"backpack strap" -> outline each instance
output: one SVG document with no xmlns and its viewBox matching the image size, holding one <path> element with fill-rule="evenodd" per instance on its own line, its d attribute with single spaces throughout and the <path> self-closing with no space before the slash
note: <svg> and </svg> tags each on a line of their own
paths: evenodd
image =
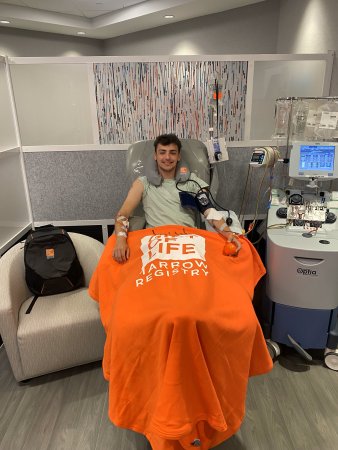
<svg viewBox="0 0 338 450">
<path fill-rule="evenodd" d="M 32 300 L 28 308 L 27 309 L 25 314 L 30 314 L 31 310 L 32 310 L 35 303 L 39 296 L 37 295 L 35 295 Z"/>
</svg>

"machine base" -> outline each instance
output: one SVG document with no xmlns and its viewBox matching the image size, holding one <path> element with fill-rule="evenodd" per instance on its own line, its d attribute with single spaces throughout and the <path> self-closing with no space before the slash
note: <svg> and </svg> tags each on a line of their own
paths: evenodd
<svg viewBox="0 0 338 450">
<path fill-rule="evenodd" d="M 302 347 L 306 349 L 325 349 L 328 337 L 328 333 L 332 310 L 307 309 L 287 306 L 276 303 L 273 314 L 271 333 L 271 340 L 291 346 L 288 334 Z"/>
</svg>

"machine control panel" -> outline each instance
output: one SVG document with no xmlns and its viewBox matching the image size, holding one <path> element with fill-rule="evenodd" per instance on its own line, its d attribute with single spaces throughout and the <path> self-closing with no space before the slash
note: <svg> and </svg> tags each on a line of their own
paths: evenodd
<svg viewBox="0 0 338 450">
<path fill-rule="evenodd" d="M 320 192 L 316 194 L 304 192 L 299 190 L 288 190 L 273 200 L 272 205 L 274 205 L 275 217 L 280 224 L 282 219 L 286 227 L 291 228 L 300 227 L 307 230 L 310 229 L 314 230 L 321 229 L 325 226 L 334 224 L 337 220 L 337 215 L 338 211 L 336 209 L 338 205 L 334 205 L 335 212 L 331 211 L 330 198 L 329 194 L 326 192 Z M 273 219 L 270 214 L 270 224 Z"/>
</svg>

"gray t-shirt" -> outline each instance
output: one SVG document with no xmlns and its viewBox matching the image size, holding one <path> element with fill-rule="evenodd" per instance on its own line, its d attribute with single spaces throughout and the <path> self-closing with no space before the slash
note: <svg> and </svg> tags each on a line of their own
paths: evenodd
<svg viewBox="0 0 338 450">
<path fill-rule="evenodd" d="M 196 212 L 190 209 L 183 208 L 180 202 L 179 191 L 176 187 L 176 180 L 172 179 L 168 180 L 164 179 L 161 185 L 157 187 L 149 183 L 147 177 L 143 176 L 138 178 L 143 183 L 144 189 L 142 198 L 147 227 L 154 227 L 163 225 L 174 224 L 196 227 Z M 209 185 L 192 173 L 191 172 L 189 181 L 183 183 L 179 183 L 178 187 L 182 190 L 197 193 L 201 189 Z"/>
</svg>

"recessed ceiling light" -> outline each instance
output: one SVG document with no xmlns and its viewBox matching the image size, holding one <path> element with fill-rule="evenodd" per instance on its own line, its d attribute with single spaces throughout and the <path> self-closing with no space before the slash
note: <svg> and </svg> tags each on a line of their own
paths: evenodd
<svg viewBox="0 0 338 450">
<path fill-rule="evenodd" d="M 76 35 L 85 35 L 86 33 L 82 31 L 80 31 L 76 33 L 78 34 Z"/>
<path fill-rule="evenodd" d="M 7 20 L 0 20 L 0 23 L 3 24 L 8 24 L 11 22 Z"/>
<path fill-rule="evenodd" d="M 169 19 L 175 18 L 174 17 L 174 15 L 165 15 L 164 18 Z"/>
</svg>

